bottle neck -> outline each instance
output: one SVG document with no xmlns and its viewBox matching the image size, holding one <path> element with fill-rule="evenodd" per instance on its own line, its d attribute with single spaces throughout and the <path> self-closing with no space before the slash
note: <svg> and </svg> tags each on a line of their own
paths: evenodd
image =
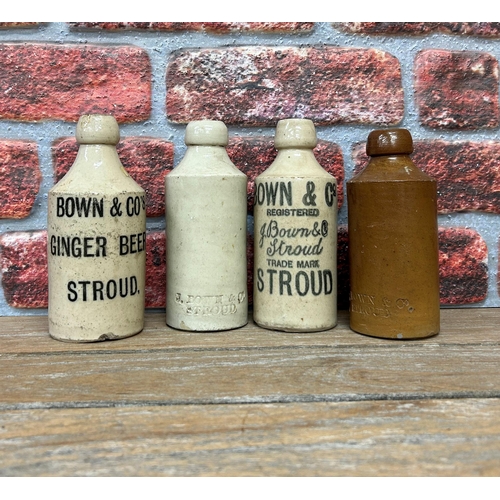
<svg viewBox="0 0 500 500">
<path fill-rule="evenodd" d="M 227 153 L 225 146 L 211 145 L 188 145 L 186 153 L 187 154 L 207 155 L 212 156 L 219 156 L 224 157 Z"/>
<path fill-rule="evenodd" d="M 392 154 L 390 155 L 380 155 L 369 157 L 369 164 L 378 168 L 392 169 L 396 169 L 401 167 L 401 165 L 412 164 L 412 161 L 409 155 L 401 154 Z"/>
<path fill-rule="evenodd" d="M 297 157 L 308 157 L 312 155 L 314 155 L 313 150 L 310 148 L 291 147 L 287 148 L 282 148 L 278 149 L 278 155 L 282 155 L 285 154 Z"/>
</svg>

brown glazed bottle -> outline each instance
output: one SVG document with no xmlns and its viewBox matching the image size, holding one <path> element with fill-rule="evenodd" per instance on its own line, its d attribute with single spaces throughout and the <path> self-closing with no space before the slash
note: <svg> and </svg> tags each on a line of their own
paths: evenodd
<svg viewBox="0 0 500 500">
<path fill-rule="evenodd" d="M 437 212 L 437 191 L 436 182 L 420 170 L 408 156 L 414 151 L 411 133 L 405 129 L 373 130 L 368 137 L 366 152 L 371 158 L 367 167 L 347 182 L 350 273 L 350 328 L 356 332 L 381 338 L 408 339 L 424 338 L 438 333 L 440 326 L 439 274 L 438 257 Z"/>
</svg>

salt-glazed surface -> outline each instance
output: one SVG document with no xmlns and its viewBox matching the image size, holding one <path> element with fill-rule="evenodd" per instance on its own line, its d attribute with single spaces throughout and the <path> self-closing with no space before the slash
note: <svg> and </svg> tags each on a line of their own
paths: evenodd
<svg viewBox="0 0 500 500">
<path fill-rule="evenodd" d="M 254 234 L 254 285 L 253 302 L 255 322 L 265 328 L 276 330 L 304 332 L 327 330 L 337 324 L 337 185 L 335 177 L 325 171 L 315 158 L 313 150 L 317 143 L 316 131 L 312 121 L 305 119 L 287 119 L 278 122 L 275 137 L 275 145 L 279 153 L 271 166 L 255 179 Z"/>
<path fill-rule="evenodd" d="M 140 332 L 144 326 L 146 238 L 146 214 L 145 191 L 126 173 L 115 149 L 121 135 L 115 117 L 103 115 L 83 115 L 78 122 L 76 132 L 79 149 L 75 162 L 66 175 L 49 191 L 48 210 L 48 255 L 49 293 L 48 314 L 50 335 L 58 340 L 88 342 L 127 337 Z"/>
<path fill-rule="evenodd" d="M 228 140 L 228 131 L 224 122 L 213 120 L 202 120 L 189 123 L 186 128 L 185 139 L 187 150 L 181 163 L 165 177 L 166 259 L 167 276 L 166 293 L 166 323 L 173 328 L 191 331 L 212 331 L 234 329 L 245 325 L 248 319 L 247 266 L 247 178 L 231 161 L 226 151 Z"/>
</svg>

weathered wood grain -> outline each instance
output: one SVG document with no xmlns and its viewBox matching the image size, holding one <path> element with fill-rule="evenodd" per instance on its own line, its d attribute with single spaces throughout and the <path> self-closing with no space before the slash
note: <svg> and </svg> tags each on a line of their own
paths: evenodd
<svg viewBox="0 0 500 500">
<path fill-rule="evenodd" d="M 273 344 L 262 330 L 253 328 L 254 341 L 235 345 L 230 332 L 217 334 L 219 342 L 205 344 L 189 341 L 182 343 L 182 338 L 193 339 L 193 334 L 159 331 L 144 333 L 156 338 L 155 346 L 131 349 L 127 340 L 87 345 L 63 343 L 48 339 L 38 339 L 40 344 L 48 347 L 47 351 L 36 349 L 32 352 L 7 352 L 2 348 L 0 374 L 3 386 L 0 396 L 0 408 L 68 406 L 128 404 L 164 404 L 240 402 L 325 401 L 376 399 L 466 397 L 500 397 L 500 346 L 485 337 L 482 330 L 469 330 L 466 341 L 442 345 L 437 338 L 414 342 L 382 341 L 353 334 L 344 327 L 338 329 L 359 343 L 331 342 L 330 332 L 299 337 L 283 334 L 277 338 L 286 339 Z M 255 340 L 261 335 L 262 346 Z M 177 337 L 173 346 L 171 336 Z M 228 338 L 228 345 L 221 341 Z M 52 350 L 55 344 L 60 350 Z"/>
<path fill-rule="evenodd" d="M 139 352 L 122 352 L 91 354 L 49 354 L 42 356 L 3 355 L 0 364 L 0 376 L 3 386 L 0 396 L 0 407 L 23 404 L 55 406 L 89 403 L 96 404 L 130 404 L 145 403 L 178 404 L 182 403 L 312 401 L 438 397 L 467 397 L 500 396 L 500 351 L 478 345 L 471 350 L 461 346 L 444 348 L 423 345 L 419 350 L 402 346 L 399 350 L 378 348 L 360 350 L 321 347 L 273 349 L 217 349 Z"/>
<path fill-rule="evenodd" d="M 311 334 L 287 334 L 258 329 L 252 322 L 240 330 L 207 334 L 175 331 L 165 326 L 165 314 L 148 312 L 144 332 L 128 339 L 94 344 L 61 343 L 48 337 L 46 316 L 0 318 L 0 476 L 156 475 L 161 476 L 243 476 L 350 476 L 377 475 L 496 476 L 500 471 L 500 309 L 442 309 L 442 328 L 439 336 L 419 341 L 390 341 L 361 336 L 349 330 L 347 312 L 339 313 L 339 325 L 331 331 Z"/>
<path fill-rule="evenodd" d="M 304 334 L 277 332 L 257 328 L 250 315 L 248 325 L 236 330 L 221 332 L 185 332 L 172 329 L 165 324 L 165 314 L 160 312 L 146 312 L 145 329 L 139 334 L 122 340 L 84 344 L 66 343 L 57 341 L 48 337 L 48 321 L 46 316 L 8 317 L 0 317 L 0 353 L 41 353 L 119 351 L 147 349 L 214 348 L 309 346 L 340 346 L 344 345 L 364 347 L 369 345 L 400 347 L 401 344 L 416 344 L 420 342 L 436 345 L 486 343 L 500 344 L 500 308 L 482 308 L 454 309 L 441 309 L 441 333 L 431 338 L 417 341 L 406 341 L 379 339 L 357 334 L 350 330 L 348 312 L 339 310 L 337 327 L 325 332 L 309 333 Z"/>
<path fill-rule="evenodd" d="M 498 476 L 500 472 L 500 401 L 491 399 L 445 401 L 374 401 L 370 402 L 185 406 L 6 411 L 0 413 L 0 475 L 9 476 Z"/>
</svg>

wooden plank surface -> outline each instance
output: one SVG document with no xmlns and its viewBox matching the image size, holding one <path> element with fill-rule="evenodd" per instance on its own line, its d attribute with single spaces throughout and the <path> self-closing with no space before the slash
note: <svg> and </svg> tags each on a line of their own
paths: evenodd
<svg viewBox="0 0 500 500">
<path fill-rule="evenodd" d="M 165 313 L 151 312 L 146 314 L 145 329 L 140 334 L 116 341 L 82 344 L 66 343 L 53 340 L 48 335 L 48 322 L 46 316 L 10 317 L 0 317 L 0 353 L 31 353 L 99 351 L 153 349 L 202 348 L 215 347 L 234 348 L 249 347 L 318 346 L 330 347 L 344 345 L 365 347 L 370 346 L 391 345 L 399 347 L 403 344 L 416 344 L 423 342 L 437 345 L 460 344 L 470 344 L 474 342 L 470 335 L 477 336 L 479 332 L 482 345 L 489 343 L 496 345 L 500 342 L 500 308 L 476 308 L 472 309 L 441 309 L 441 334 L 427 339 L 415 341 L 384 340 L 357 334 L 349 329 L 347 311 L 338 311 L 338 326 L 325 332 L 300 334 L 296 333 L 274 332 L 256 327 L 250 315 L 248 326 L 227 332 L 183 332 L 171 329 L 165 325 Z"/>
<path fill-rule="evenodd" d="M 380 340 L 356 334 L 349 330 L 347 312 L 340 312 L 338 326 L 330 331 L 310 334 L 279 333 L 259 329 L 252 323 L 236 331 L 213 333 L 178 332 L 166 327 L 163 313 L 147 313 L 145 331 L 134 337 L 117 341 L 88 344 L 61 343 L 48 337 L 46 316 L 0 318 L 0 475 L 459 475 L 496 475 L 500 474 L 500 309 L 443 309 L 441 334 L 421 341 Z"/>
<path fill-rule="evenodd" d="M 11 476 L 375 476 L 498 476 L 500 472 L 500 404 L 497 399 L 461 400 L 267 404 L 233 405 L 204 405 L 149 407 L 0 411 L 0 447 L 3 451 L 0 463 L 0 475 Z"/>
<path fill-rule="evenodd" d="M 196 335 L 171 330 L 156 323 L 135 337 L 118 341 L 89 344 L 62 343 L 41 335 L 32 340 L 33 351 L 29 352 L 30 341 L 25 339 L 19 353 L 13 350 L 13 344 L 1 348 L 0 379 L 6 383 L 0 396 L 0 404 L 10 408 L 97 404 L 106 405 L 117 401 L 121 404 L 154 403 L 164 404 L 238 402 L 325 401 L 438 397 L 500 397 L 500 340 L 494 341 L 480 329 L 472 329 L 461 335 L 445 326 L 441 334 L 430 339 L 413 342 L 388 341 L 357 335 L 348 330 L 345 315 L 339 326 L 328 332 L 304 335 L 268 333 L 251 325 L 245 329 L 252 333 L 237 345 L 232 332 Z M 453 342 L 452 336 L 461 340 Z"/>
</svg>

